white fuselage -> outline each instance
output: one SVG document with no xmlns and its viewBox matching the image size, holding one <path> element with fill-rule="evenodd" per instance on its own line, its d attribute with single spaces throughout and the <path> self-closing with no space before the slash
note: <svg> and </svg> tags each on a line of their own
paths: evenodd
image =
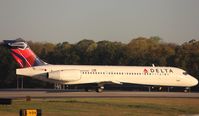
<svg viewBox="0 0 199 116">
<path fill-rule="evenodd" d="M 170 67 L 161 67 L 139 66 L 99 66 L 79 65 L 43 65 L 45 66 L 40 66 L 25 68 L 17 69 L 16 73 L 19 75 L 23 75 L 33 77 L 39 77 L 44 79 L 42 80 L 47 80 L 59 82 L 66 84 L 77 84 L 98 83 L 113 83 L 120 84 L 125 83 L 136 84 L 149 85 L 170 86 L 174 86 L 189 87 L 197 85 L 198 83 L 197 79 L 196 79 L 188 74 L 183 70 L 178 68 Z M 54 77 L 56 76 L 54 75 L 60 75 L 58 76 Z"/>
</svg>

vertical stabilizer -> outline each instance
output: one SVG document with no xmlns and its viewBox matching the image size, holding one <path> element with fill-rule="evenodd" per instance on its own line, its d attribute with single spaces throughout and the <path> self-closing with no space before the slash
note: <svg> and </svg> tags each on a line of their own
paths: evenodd
<svg viewBox="0 0 199 116">
<path fill-rule="evenodd" d="M 27 43 L 27 42 L 20 38 L 19 39 L 13 40 L 5 40 L 3 41 L 5 46 L 9 48 L 11 51 L 11 53 L 14 58 L 21 68 L 36 66 L 45 65 L 46 63 L 44 62 L 35 55 L 35 54 L 30 48 Z"/>
</svg>

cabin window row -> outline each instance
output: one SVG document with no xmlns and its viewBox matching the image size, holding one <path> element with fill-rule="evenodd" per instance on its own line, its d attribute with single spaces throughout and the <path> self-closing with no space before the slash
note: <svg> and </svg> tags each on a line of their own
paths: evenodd
<svg viewBox="0 0 199 116">
<path fill-rule="evenodd" d="M 141 75 L 141 73 L 130 73 L 116 72 L 105 72 L 107 73 L 103 72 L 82 72 L 82 74 L 102 74 L 106 75 L 104 74 L 114 75 L 112 74 L 117 75 Z"/>
<path fill-rule="evenodd" d="M 101 74 L 106 75 L 104 74 L 111 75 L 169 75 L 165 73 L 130 73 L 116 72 L 82 72 L 82 74 Z"/>
</svg>

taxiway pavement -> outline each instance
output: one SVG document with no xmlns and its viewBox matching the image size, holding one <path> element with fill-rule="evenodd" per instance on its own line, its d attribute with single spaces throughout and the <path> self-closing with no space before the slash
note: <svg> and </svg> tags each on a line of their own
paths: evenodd
<svg viewBox="0 0 199 116">
<path fill-rule="evenodd" d="M 132 97 L 147 98 L 199 98 L 199 93 L 193 93 L 175 92 L 135 92 L 127 91 L 129 92 L 123 91 L 105 91 L 101 93 L 93 92 L 70 92 L 48 91 L 19 91 L 15 90 L 17 91 L 0 91 L 0 98 L 25 98 L 28 96 L 30 96 L 32 98 L 128 98 Z"/>
</svg>

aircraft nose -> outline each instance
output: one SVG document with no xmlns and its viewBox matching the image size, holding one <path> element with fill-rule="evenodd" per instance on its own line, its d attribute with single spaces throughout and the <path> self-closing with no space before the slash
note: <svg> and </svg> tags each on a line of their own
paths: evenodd
<svg viewBox="0 0 199 116">
<path fill-rule="evenodd" d="M 196 86 L 198 84 L 198 80 L 195 78 L 193 76 L 191 80 L 193 81 L 191 81 L 192 85 L 192 86 Z"/>
</svg>

